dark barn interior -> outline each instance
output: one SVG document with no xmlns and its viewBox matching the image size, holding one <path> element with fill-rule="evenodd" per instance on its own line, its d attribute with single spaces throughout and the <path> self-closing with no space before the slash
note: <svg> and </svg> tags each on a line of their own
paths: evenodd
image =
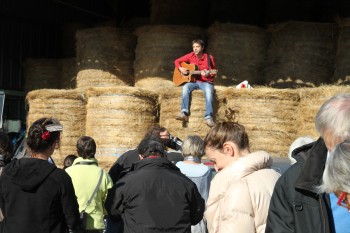
<svg viewBox="0 0 350 233">
<path fill-rule="evenodd" d="M 347 18 L 350 14 L 350 1 L 344 0 L 195 0 L 189 1 L 177 0 L 47 0 L 27 1 L 23 0 L 0 0 L 0 89 L 5 90 L 8 100 L 5 104 L 5 111 L 8 118 L 25 118 L 23 98 L 26 94 L 23 72 L 25 58 L 42 59 L 57 59 L 75 57 L 75 42 L 74 33 L 77 28 L 88 28 L 103 25 L 107 25 L 120 28 L 136 28 L 142 25 L 191 25 L 206 28 L 215 22 L 240 24 L 257 26 L 266 29 L 268 25 L 290 21 L 298 21 L 328 23 L 334 23 L 338 20 Z"/>
</svg>

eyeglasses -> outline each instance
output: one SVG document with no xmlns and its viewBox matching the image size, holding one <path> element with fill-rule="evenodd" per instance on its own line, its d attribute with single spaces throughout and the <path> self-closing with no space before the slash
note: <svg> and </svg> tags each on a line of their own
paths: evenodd
<svg viewBox="0 0 350 233">
<path fill-rule="evenodd" d="M 350 207 L 346 201 L 345 198 L 347 193 L 346 192 L 342 192 L 338 199 L 337 204 L 338 205 L 343 207 L 349 209 Z"/>
</svg>

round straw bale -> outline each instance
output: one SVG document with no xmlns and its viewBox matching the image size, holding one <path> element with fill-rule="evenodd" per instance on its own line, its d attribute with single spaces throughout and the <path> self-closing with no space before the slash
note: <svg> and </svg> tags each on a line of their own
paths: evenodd
<svg viewBox="0 0 350 233">
<path fill-rule="evenodd" d="M 197 0 L 187 1 L 189 0 L 151 0 L 151 24 L 156 24 L 190 25 L 206 26 L 209 19 L 208 17 L 203 17 L 203 12 L 208 12 L 209 8 L 209 1 Z"/>
<path fill-rule="evenodd" d="M 315 124 L 315 119 L 316 115 L 322 104 L 335 95 L 342 93 L 350 93 L 350 87 L 346 86 L 324 85 L 316 88 L 304 88 L 298 89 L 301 98 L 300 105 L 298 110 L 297 133 L 297 137 L 302 136 L 309 135 L 315 138 L 319 136 L 318 132 L 316 131 Z"/>
<path fill-rule="evenodd" d="M 27 94 L 26 99 L 29 105 L 29 110 L 27 120 L 27 125 L 28 127 L 35 121 L 43 117 L 51 117 L 59 120 L 63 126 L 63 130 L 61 144 L 59 150 L 55 153 L 57 157 L 64 157 L 69 154 L 74 154 L 76 151 L 76 143 L 79 137 L 83 136 L 85 133 L 85 114 L 86 116 L 85 104 L 82 97 L 77 90 L 62 90 L 42 89 L 40 90 L 32 91 Z"/>
<path fill-rule="evenodd" d="M 337 49 L 335 59 L 335 70 L 334 75 L 332 79 L 332 83 L 335 84 L 350 84 L 350 55 L 348 51 L 349 51 L 350 47 L 350 18 L 346 18 L 348 19 L 338 20 L 339 32 L 339 34 L 337 42 Z"/>
<path fill-rule="evenodd" d="M 135 38 L 130 30 L 106 26 L 104 27 L 100 27 L 82 30 L 78 31 L 76 34 L 77 45 L 76 43 L 78 68 L 79 72 L 83 72 L 84 75 L 78 75 L 77 84 L 77 88 L 89 86 L 93 87 L 95 83 L 101 83 L 100 86 L 109 86 L 130 85 L 134 85 L 133 72 L 133 66 L 135 42 Z M 104 75 L 96 76 L 92 74 L 94 69 L 96 72 L 105 73 Z M 88 69 L 89 73 L 86 72 Z"/>
<path fill-rule="evenodd" d="M 209 14 L 210 22 L 218 21 L 221 22 L 238 22 L 244 24 L 255 24 L 253 25 L 261 24 L 263 11 L 264 1 L 258 0 L 244 0 L 246 1 L 238 0 L 209 0 L 210 4 Z"/>
<path fill-rule="evenodd" d="M 218 71 L 218 75 L 215 81 L 215 85 L 229 86 L 236 85 L 245 80 L 254 85 L 260 85 L 265 84 L 265 80 L 263 78 L 263 69 L 265 65 L 267 47 L 268 35 L 266 31 L 258 27 L 254 26 L 234 24 L 226 23 L 227 24 L 218 23 L 214 23 L 207 29 L 208 41 L 208 52 L 214 56 Z"/>
<path fill-rule="evenodd" d="M 174 60 L 191 51 L 191 41 L 194 39 L 203 37 L 203 30 L 197 27 L 185 26 L 164 26 L 160 25 L 158 26 L 145 26 L 137 29 L 135 32 L 138 38 L 135 54 L 134 70 L 135 78 L 135 86 L 144 88 L 150 90 L 158 90 L 173 86 L 172 80 L 173 78 L 174 64 Z"/>
<path fill-rule="evenodd" d="M 23 67 L 24 77 L 25 82 L 24 85 L 24 89 L 27 91 L 46 88 L 55 89 L 60 87 L 61 77 L 61 63 L 59 59 L 35 59 L 29 58 L 24 61 Z"/>
<path fill-rule="evenodd" d="M 205 137 L 209 129 L 209 128 L 205 123 L 204 117 L 205 113 L 205 100 L 203 92 L 201 90 L 197 90 L 193 91 L 190 103 L 190 107 L 189 122 L 184 123 L 175 119 L 175 118 L 179 113 L 181 109 L 182 89 L 181 87 L 175 87 L 172 89 L 168 89 L 168 92 L 161 93 L 160 102 L 160 125 L 168 129 L 170 133 L 182 139 L 189 135 L 197 135 L 203 138 Z M 221 96 L 221 90 L 215 90 L 216 93 L 220 93 L 215 95 L 213 106 L 214 114 L 214 118 L 217 118 L 217 116 L 219 101 L 217 96 Z"/>
<path fill-rule="evenodd" d="M 157 100 L 158 96 L 153 92 L 133 87 L 120 87 L 116 88 L 108 87 L 89 88 L 86 93 L 87 99 L 86 134 L 94 138 L 97 145 L 97 156 L 113 156 L 118 155 L 131 148 L 135 148 L 143 137 L 148 128 L 152 125 L 157 122 Z"/>
<path fill-rule="evenodd" d="M 61 83 L 60 87 L 63 89 L 74 89 L 76 86 L 77 67 L 76 62 L 76 58 L 66 58 L 61 60 L 62 66 Z"/>
<path fill-rule="evenodd" d="M 66 58 L 76 56 L 76 48 L 75 50 L 76 45 L 76 41 L 75 37 L 76 33 L 78 30 L 82 30 L 88 28 L 88 26 L 82 23 L 74 22 L 69 22 L 71 23 L 66 23 L 62 25 L 62 56 Z"/>
<path fill-rule="evenodd" d="M 230 88 L 225 92 L 227 103 L 227 121 L 236 121 L 245 126 L 249 136 L 252 150 L 264 150 L 276 156 L 287 156 L 289 147 L 295 137 L 296 131 L 297 130 L 295 124 L 297 115 L 295 113 L 297 110 L 300 100 L 299 93 L 295 90 L 281 90 L 269 88 L 239 89 Z"/>
<path fill-rule="evenodd" d="M 334 68 L 335 43 L 334 38 L 337 32 L 337 28 L 335 24 L 329 23 L 292 22 L 270 25 L 269 29 L 271 33 L 271 39 L 268 51 L 267 65 L 265 77 L 270 86 L 278 88 L 313 87 L 329 83 L 333 74 Z"/>
</svg>

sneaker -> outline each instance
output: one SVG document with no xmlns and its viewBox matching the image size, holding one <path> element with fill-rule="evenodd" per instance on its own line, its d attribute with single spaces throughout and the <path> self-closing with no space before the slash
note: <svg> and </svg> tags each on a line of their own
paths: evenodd
<svg viewBox="0 0 350 233">
<path fill-rule="evenodd" d="M 179 121 L 187 122 L 188 120 L 188 116 L 183 112 L 181 112 L 177 117 L 176 115 L 176 120 L 181 120 Z"/>
<path fill-rule="evenodd" d="M 205 120 L 205 123 L 208 125 L 206 126 L 213 127 L 215 124 L 212 118 L 209 118 Z"/>
</svg>

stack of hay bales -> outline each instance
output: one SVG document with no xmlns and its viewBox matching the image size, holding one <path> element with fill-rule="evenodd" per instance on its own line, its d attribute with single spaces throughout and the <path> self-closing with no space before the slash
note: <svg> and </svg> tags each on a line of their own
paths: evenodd
<svg viewBox="0 0 350 233">
<path fill-rule="evenodd" d="M 296 126 L 297 130 L 297 136 L 304 136 L 308 135 L 312 137 L 317 138 L 319 135 L 315 127 L 315 119 L 316 115 L 322 104 L 333 96 L 342 93 L 350 93 L 350 87 L 346 86 L 328 86 L 324 85 L 326 86 L 322 86 L 315 88 L 303 88 L 298 90 L 300 95 L 301 100 L 300 101 L 300 105 L 298 109 L 297 119 L 298 119 Z"/>
<path fill-rule="evenodd" d="M 205 26 L 210 18 L 206 17 L 203 17 L 203 12 L 208 12 L 209 8 L 209 0 L 190 0 L 192 1 L 184 0 L 151 0 L 151 24 L 164 25 L 166 24 L 171 25 L 192 25 Z"/>
<path fill-rule="evenodd" d="M 62 68 L 61 73 L 61 79 L 60 88 L 63 89 L 74 89 L 76 85 L 77 67 L 76 62 L 76 58 L 66 58 L 61 60 L 61 64 Z"/>
<path fill-rule="evenodd" d="M 100 160 L 116 160 L 115 156 L 125 152 L 129 149 L 135 148 L 144 136 L 145 133 L 150 126 L 157 122 L 157 100 L 158 96 L 152 92 L 133 87 L 100 87 L 88 89 L 86 93 L 87 99 L 86 134 L 94 138 L 97 145 L 97 154 Z"/>
<path fill-rule="evenodd" d="M 24 82 L 24 89 L 27 91 L 31 91 L 33 90 L 46 88 L 51 89 L 55 89 L 60 88 L 61 82 L 61 67 L 62 67 L 60 59 L 33 59 L 29 58 L 24 61 L 23 67 L 25 84 Z"/>
<path fill-rule="evenodd" d="M 205 123 L 204 117 L 205 113 L 205 98 L 203 92 L 200 90 L 196 90 L 192 92 L 192 96 L 190 102 L 190 109 L 189 122 L 185 123 L 175 119 L 175 118 L 179 113 L 181 109 L 182 89 L 178 87 L 179 88 L 168 89 L 168 91 L 161 93 L 160 100 L 160 125 L 168 129 L 170 133 L 182 139 L 189 135 L 197 135 L 203 138 L 205 137 L 209 129 L 209 128 Z M 214 118 L 219 118 L 217 117 L 218 107 L 218 99 L 222 97 L 221 90 L 215 90 L 216 94 L 213 103 Z"/>
<path fill-rule="evenodd" d="M 72 22 L 68 23 L 63 24 L 61 29 L 62 31 L 62 48 L 61 52 L 63 57 L 67 58 L 76 56 L 76 48 L 75 50 L 76 45 L 76 41 L 75 37 L 76 33 L 78 30 L 82 30 L 88 28 L 88 26 L 82 23 Z"/>
<path fill-rule="evenodd" d="M 28 127 L 35 121 L 43 117 L 51 117 L 59 120 L 63 127 L 63 131 L 60 148 L 55 154 L 54 158 L 58 159 L 58 161 L 62 161 L 67 154 L 76 154 L 76 143 L 79 137 L 85 135 L 85 114 L 86 116 L 85 104 L 81 96 L 77 90 L 64 90 L 42 89 L 40 90 L 32 91 L 27 94 L 26 99 L 29 105 L 29 110 L 27 118 L 27 125 Z"/>
<path fill-rule="evenodd" d="M 159 90 L 166 88 L 173 87 L 172 78 L 173 80 L 174 60 L 192 51 L 191 42 L 193 39 L 202 37 L 203 30 L 197 27 L 185 26 L 145 26 L 135 30 L 138 37 L 135 55 L 134 69 L 135 81 L 135 86 L 151 90 Z"/>
<path fill-rule="evenodd" d="M 335 59 L 335 70 L 334 75 L 332 79 L 332 83 L 335 84 L 349 84 L 350 82 L 350 52 L 349 54 L 350 46 L 350 18 L 346 19 L 345 19 L 338 22 L 339 30 L 339 34 L 337 44 L 337 49 Z"/>
<path fill-rule="evenodd" d="M 264 150 L 275 156 L 287 156 L 289 147 L 295 138 L 297 128 L 295 124 L 298 116 L 296 114 L 300 100 L 299 93 L 295 90 L 282 90 L 260 87 L 262 88 L 246 89 L 235 89 L 231 88 L 226 91 L 227 108 L 232 115 L 227 119 L 235 121 L 245 126 L 249 137 L 252 151 L 260 150 Z"/>
<path fill-rule="evenodd" d="M 271 37 L 270 44 L 268 50 L 268 65 L 266 69 L 266 77 L 268 84 L 273 87 L 282 88 L 309 87 L 320 86 L 318 85 L 329 83 L 334 71 L 334 61 L 335 47 L 334 38 L 337 32 L 336 24 L 324 23 L 296 22 L 288 22 L 269 26 Z"/>
<path fill-rule="evenodd" d="M 262 17 L 264 12 L 262 9 L 264 5 L 264 1 L 258 0 L 247 0 L 243 1 L 239 0 L 210 0 L 210 5 L 209 14 L 210 22 L 218 21 L 221 22 L 235 22 L 245 24 L 259 25 L 263 21 Z"/>
<path fill-rule="evenodd" d="M 215 90 L 215 94 L 217 103 L 217 108 L 216 121 L 229 121 L 232 119 L 229 117 L 233 115 L 229 113 L 227 106 L 227 101 L 225 93 L 229 89 L 228 87 L 220 86 L 214 86 Z"/>
<path fill-rule="evenodd" d="M 77 45 L 76 43 L 78 70 L 79 70 L 77 77 L 77 88 L 82 89 L 99 86 L 109 86 L 132 85 L 134 84 L 133 73 L 133 64 L 134 56 L 135 38 L 130 30 L 106 26 L 104 27 L 100 27 L 82 30 L 78 31 L 76 34 Z"/>
<path fill-rule="evenodd" d="M 265 84 L 265 80 L 263 78 L 263 69 L 265 64 L 268 39 L 268 35 L 265 30 L 258 27 L 245 25 L 233 24 L 224 24 L 216 23 L 207 28 L 208 40 L 208 52 L 214 56 L 216 65 L 218 70 L 218 75 L 215 81 L 215 85 L 229 86 L 236 85 L 245 80 L 254 85 L 260 85 Z"/>
</svg>

